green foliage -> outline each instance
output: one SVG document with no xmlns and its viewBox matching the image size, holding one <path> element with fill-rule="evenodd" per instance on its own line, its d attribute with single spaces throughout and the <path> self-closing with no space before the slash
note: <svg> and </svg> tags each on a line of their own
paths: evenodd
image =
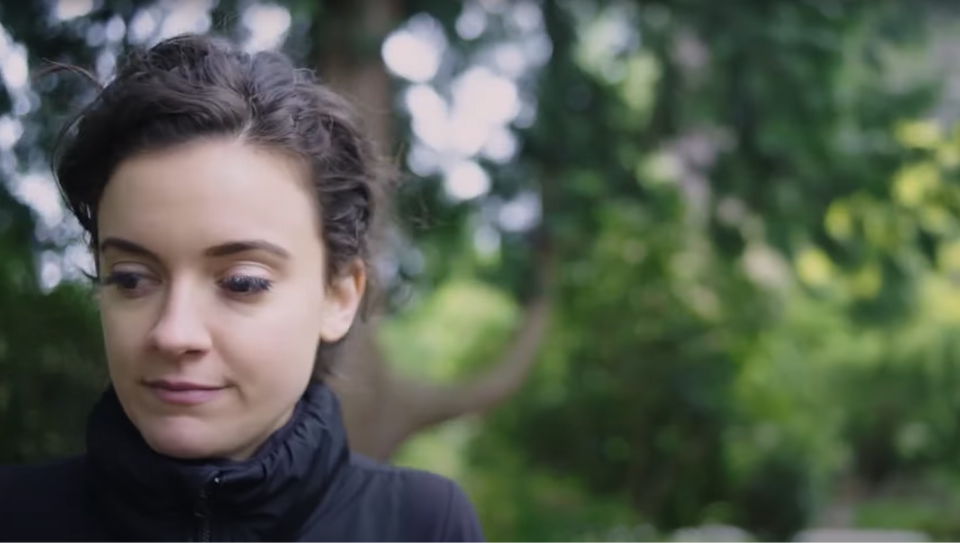
<svg viewBox="0 0 960 543">
<path fill-rule="evenodd" d="M 509 438 L 499 443 L 474 443 L 470 448 L 482 447 L 486 469 L 464 479 L 473 497 L 480 506 L 480 515 L 489 540 L 551 541 L 618 540 L 629 533 L 630 540 L 657 540 L 623 496 L 599 497 L 585 488 L 576 473 L 564 474 L 525 462 L 515 454 L 513 441 Z M 649 539 L 636 539 L 645 536 Z"/>
<path fill-rule="evenodd" d="M 379 331 L 386 351 L 393 353 L 392 362 L 402 371 L 419 378 L 447 381 L 457 378 L 478 365 L 483 365 L 501 349 L 517 320 L 517 310 L 512 300 L 500 291 L 482 283 L 468 280 L 454 280 L 439 287 L 427 298 L 408 310 L 403 317 L 385 322 Z"/>
<path fill-rule="evenodd" d="M 858 507 L 855 513 L 855 525 L 867 529 L 892 529 L 901 530 L 908 529 L 928 534 L 933 541 L 952 541 L 960 537 L 960 528 L 951 513 L 958 505 L 957 493 L 947 494 L 927 489 L 924 496 L 893 496 L 869 499 Z"/>
<path fill-rule="evenodd" d="M 84 444 L 86 414 L 106 382 L 99 323 L 84 288 L 65 285 L 47 294 L 27 291 L 0 282 L 0 305 L 5 315 L 17 316 L 5 322 L 0 330 L 0 425 L 5 437 L 0 442 L 0 463 L 19 462 L 54 458 L 81 451 Z"/>
<path fill-rule="evenodd" d="M 5 207 L 4 221 L 0 225 L 0 299 L 0 427 L 5 438 L 0 441 L 0 462 L 21 461 L 59 456 L 82 449 L 85 424 L 84 407 L 88 407 L 103 384 L 103 372 L 99 364 L 101 349 L 99 324 L 86 290 L 75 285 L 64 285 L 48 293 L 41 291 L 34 269 L 33 217 L 23 205 L 10 199 L 8 193 L 0 192 L 0 201 Z"/>
<path fill-rule="evenodd" d="M 559 322 L 544 353 L 537 377 L 511 405 L 492 415 L 480 440 L 503 433 L 526 451 L 530 464 L 549 468 L 554 474 L 577 474 L 587 488 L 602 494 L 622 497 L 663 528 L 676 528 L 700 520 L 703 509 L 727 495 L 724 431 L 733 421 L 731 390 L 738 368 L 735 355 L 744 348 L 751 320 L 764 318 L 763 306 L 740 274 L 717 273 L 710 249 L 680 227 L 655 220 L 637 206 L 612 204 L 598 211 L 605 226 L 592 250 L 565 273 Z M 734 304 L 755 307 L 754 314 L 724 314 Z M 474 463 L 489 465 L 495 461 L 481 455 Z"/>
</svg>

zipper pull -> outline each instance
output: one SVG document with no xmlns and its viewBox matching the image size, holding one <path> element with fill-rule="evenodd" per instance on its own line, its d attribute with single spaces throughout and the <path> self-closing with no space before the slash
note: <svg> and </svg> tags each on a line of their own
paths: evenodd
<svg viewBox="0 0 960 543">
<path fill-rule="evenodd" d="M 194 507 L 194 516 L 198 519 L 197 541 L 205 542 L 211 540 L 211 527 L 210 525 L 211 511 L 209 503 L 211 491 L 219 487 L 222 480 L 220 476 L 215 476 L 211 481 L 200 490 L 199 498 Z"/>
<path fill-rule="evenodd" d="M 221 483 L 221 478 L 219 475 L 214 477 L 211 481 L 202 487 L 200 491 L 198 500 L 195 507 L 195 515 L 199 517 L 206 517 L 210 515 L 209 503 L 210 497 L 214 490 L 218 488 Z"/>
</svg>

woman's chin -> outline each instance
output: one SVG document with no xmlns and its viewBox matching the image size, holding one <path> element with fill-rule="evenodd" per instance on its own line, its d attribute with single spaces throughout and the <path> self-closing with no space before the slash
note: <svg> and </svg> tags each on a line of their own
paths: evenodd
<svg viewBox="0 0 960 543">
<path fill-rule="evenodd" d="M 194 419 L 181 419 L 177 420 L 150 421 L 140 426 L 140 432 L 147 444 L 157 453 L 166 456 L 181 459 L 189 460 L 218 458 L 227 456 L 226 447 L 216 439 L 217 432 L 206 424 Z"/>
</svg>

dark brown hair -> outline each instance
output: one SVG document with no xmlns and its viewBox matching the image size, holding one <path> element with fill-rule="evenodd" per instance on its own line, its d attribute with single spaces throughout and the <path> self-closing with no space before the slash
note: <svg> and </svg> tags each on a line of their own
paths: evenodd
<svg viewBox="0 0 960 543">
<path fill-rule="evenodd" d="M 150 48 L 132 51 L 117 69 L 116 77 L 100 90 L 95 100 L 64 129 L 53 160 L 56 177 L 68 206 L 89 237 L 90 246 L 96 256 L 98 244 L 97 211 L 104 189 L 115 168 L 124 160 L 136 154 L 160 150 L 211 137 L 233 137 L 292 156 L 305 165 L 320 214 L 328 281 L 335 279 L 357 262 L 369 264 L 372 230 L 388 180 L 384 168 L 348 102 L 320 83 L 312 71 L 298 68 L 283 53 L 268 51 L 247 54 L 231 46 L 229 42 L 212 37 L 189 34 L 168 39 Z M 315 375 L 319 378 L 330 370 L 330 349 L 322 349 Z"/>
</svg>

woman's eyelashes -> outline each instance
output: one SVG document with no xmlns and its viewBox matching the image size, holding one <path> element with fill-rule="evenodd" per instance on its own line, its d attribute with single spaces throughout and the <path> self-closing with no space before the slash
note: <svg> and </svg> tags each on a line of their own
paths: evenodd
<svg viewBox="0 0 960 543">
<path fill-rule="evenodd" d="M 246 275 L 230 275 L 218 281 L 219 286 L 224 289 L 233 294 L 241 296 L 249 296 L 268 291 L 272 285 L 272 281 L 261 277 Z"/>
<path fill-rule="evenodd" d="M 122 271 L 118 270 L 112 272 L 101 280 L 102 286 L 112 286 L 118 290 L 132 296 L 143 294 L 146 289 L 150 286 L 151 278 L 144 273 L 131 271 Z"/>
<path fill-rule="evenodd" d="M 100 280 L 101 285 L 113 287 L 127 296 L 134 297 L 143 295 L 160 282 L 151 276 L 142 272 L 117 270 L 112 272 Z M 216 281 L 216 285 L 227 294 L 236 297 L 247 297 L 269 291 L 274 282 L 265 278 L 252 275 L 234 274 L 223 277 Z"/>
</svg>

